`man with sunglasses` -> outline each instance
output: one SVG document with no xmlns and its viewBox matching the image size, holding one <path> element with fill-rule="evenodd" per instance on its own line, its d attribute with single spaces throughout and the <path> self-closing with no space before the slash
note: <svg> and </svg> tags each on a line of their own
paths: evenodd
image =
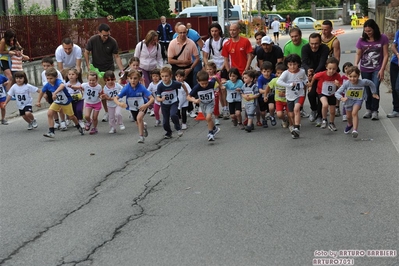
<svg viewBox="0 0 399 266">
<path fill-rule="evenodd" d="M 98 29 L 98 33 L 90 38 L 87 44 L 84 52 L 84 56 L 87 68 L 89 69 L 90 65 L 89 56 L 91 52 L 92 56 L 92 63 L 94 67 L 99 69 L 100 73 L 109 70 L 115 71 L 114 59 L 120 71 L 123 72 L 123 67 L 121 59 L 119 55 L 119 50 L 117 42 L 114 38 L 110 36 L 110 29 L 109 25 L 105 24 L 100 24 Z M 108 110 L 106 100 L 102 100 L 103 107 L 105 112 L 102 122 L 108 122 Z M 99 79 L 98 82 L 103 88 L 105 84 L 103 79 Z"/>
</svg>

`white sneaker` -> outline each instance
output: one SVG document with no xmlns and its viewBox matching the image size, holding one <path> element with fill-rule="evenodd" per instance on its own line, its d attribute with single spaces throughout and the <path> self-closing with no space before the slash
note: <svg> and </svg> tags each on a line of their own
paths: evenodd
<svg viewBox="0 0 399 266">
<path fill-rule="evenodd" d="M 139 136 L 138 143 L 144 143 L 145 139 L 143 136 Z"/>
<path fill-rule="evenodd" d="M 121 131 L 125 130 L 125 128 L 124 124 L 122 124 L 119 126 Z"/>
<path fill-rule="evenodd" d="M 193 111 L 190 112 L 190 117 L 193 118 L 197 117 L 197 114 Z"/>
<path fill-rule="evenodd" d="M 109 134 L 113 134 L 117 132 L 116 131 L 114 127 L 111 127 L 109 133 Z"/>
<path fill-rule="evenodd" d="M 327 120 L 323 119 L 323 120 L 321 124 L 321 128 L 324 129 L 327 127 Z"/>
<path fill-rule="evenodd" d="M 187 129 L 187 125 L 186 124 L 182 124 L 181 128 L 182 130 L 186 130 Z"/>
<path fill-rule="evenodd" d="M 177 135 L 180 137 L 184 134 L 182 130 L 178 130 L 180 131 L 177 131 Z"/>
<path fill-rule="evenodd" d="M 35 128 L 39 127 L 38 126 L 36 119 L 33 119 L 32 123 L 32 127 Z"/>
<path fill-rule="evenodd" d="M 70 120 L 68 119 L 67 119 L 65 121 L 67 128 L 70 124 Z"/>
<path fill-rule="evenodd" d="M 207 136 L 209 142 L 210 141 L 214 141 L 215 139 L 214 140 L 214 135 L 209 133 Z"/>
<path fill-rule="evenodd" d="M 379 120 L 378 113 L 377 111 L 373 111 L 372 113 L 371 120 L 375 120 L 373 121 L 378 120 Z"/>
<path fill-rule="evenodd" d="M 108 120 L 109 116 L 107 112 L 106 112 L 103 117 L 102 120 L 102 122 L 108 122 Z"/>
<path fill-rule="evenodd" d="M 144 137 L 148 137 L 147 123 L 145 121 L 144 124 Z"/>
<path fill-rule="evenodd" d="M 79 120 L 79 125 L 83 128 L 85 128 L 85 122 L 84 124 L 83 120 Z"/>
<path fill-rule="evenodd" d="M 33 129 L 32 122 L 28 124 L 28 128 L 26 129 L 31 130 Z"/>
<path fill-rule="evenodd" d="M 346 122 L 347 120 L 347 115 L 343 115 L 342 118 L 342 122 Z"/>
<path fill-rule="evenodd" d="M 49 133 L 44 133 L 43 136 L 50 138 L 54 138 L 55 136 L 55 134 L 51 132 L 47 132 Z"/>
<path fill-rule="evenodd" d="M 61 128 L 60 127 L 60 124 L 56 122 L 54 124 L 54 128 L 57 129 Z"/>
<path fill-rule="evenodd" d="M 150 116 L 155 116 L 155 112 L 152 110 L 151 109 Z"/>
<path fill-rule="evenodd" d="M 66 122 L 65 121 L 61 121 L 60 126 L 60 130 L 62 131 L 66 131 L 67 129 Z"/>
<path fill-rule="evenodd" d="M 220 123 L 219 119 L 215 119 L 215 125 L 220 125 Z"/>
<path fill-rule="evenodd" d="M 157 127 L 161 125 L 161 121 L 160 120 L 156 120 L 155 125 L 155 127 Z"/>
</svg>

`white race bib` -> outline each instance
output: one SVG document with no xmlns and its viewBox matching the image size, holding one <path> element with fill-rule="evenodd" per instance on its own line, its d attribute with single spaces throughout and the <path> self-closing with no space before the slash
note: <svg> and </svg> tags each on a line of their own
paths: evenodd
<svg viewBox="0 0 399 266">
<path fill-rule="evenodd" d="M 165 91 L 161 93 L 161 97 L 165 97 L 165 100 L 161 103 L 168 105 L 170 105 L 178 101 L 178 98 L 176 90 L 173 90 L 169 91 Z"/>
<path fill-rule="evenodd" d="M 209 103 L 213 101 L 214 97 L 214 90 L 212 89 L 207 89 L 209 90 L 202 91 L 198 91 L 198 96 L 202 103 Z"/>
<path fill-rule="evenodd" d="M 325 81 L 324 83 L 323 81 L 322 88 L 322 94 L 328 96 L 330 96 L 334 94 L 336 90 L 336 86 L 334 82 L 332 81 Z"/>
<path fill-rule="evenodd" d="M 127 102 L 129 106 L 129 110 L 134 111 L 138 111 L 141 105 L 142 106 L 144 103 L 144 99 L 141 97 L 128 97 L 127 100 Z"/>
</svg>

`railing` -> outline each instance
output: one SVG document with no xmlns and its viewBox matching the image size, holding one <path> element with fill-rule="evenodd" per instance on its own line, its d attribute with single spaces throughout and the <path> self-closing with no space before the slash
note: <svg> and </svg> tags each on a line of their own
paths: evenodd
<svg viewBox="0 0 399 266">
<path fill-rule="evenodd" d="M 97 33 L 98 24 L 105 23 L 110 24 L 112 37 L 116 39 L 121 53 L 133 50 L 137 44 L 137 33 L 139 36 L 139 40 L 143 40 L 149 30 L 156 30 L 160 23 L 160 19 L 146 20 L 139 20 L 139 32 L 136 31 L 136 22 L 109 22 L 106 18 L 90 19 L 80 19 L 58 20 L 58 16 L 0 16 L 0 39 L 6 30 L 11 28 L 16 32 L 18 41 L 24 49 L 24 54 L 28 55 L 32 60 L 54 55 L 56 48 L 60 45 L 63 38 L 70 37 L 78 45 L 84 49 L 90 37 Z M 208 36 L 208 27 L 212 22 L 212 17 L 194 17 L 192 18 L 168 19 L 167 22 L 174 26 L 176 22 L 191 23 L 193 28 L 198 31 L 201 36 Z"/>
</svg>

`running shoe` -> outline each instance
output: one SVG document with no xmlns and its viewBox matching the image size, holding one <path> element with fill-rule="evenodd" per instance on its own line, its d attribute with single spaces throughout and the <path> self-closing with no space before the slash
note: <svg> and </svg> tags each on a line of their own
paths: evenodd
<svg viewBox="0 0 399 266">
<path fill-rule="evenodd" d="M 50 138 L 54 138 L 55 136 L 56 135 L 52 132 L 46 132 L 48 133 L 44 133 L 43 136 Z"/>
<path fill-rule="evenodd" d="M 352 125 L 347 125 L 344 131 L 345 134 L 348 134 L 352 128 L 354 126 Z"/>
<path fill-rule="evenodd" d="M 219 127 L 215 127 L 215 129 L 213 131 L 213 135 L 215 136 L 220 132 L 220 128 Z"/>
<path fill-rule="evenodd" d="M 126 126 L 125 128 L 124 124 L 120 124 L 119 127 L 121 131 L 125 130 Z"/>
<path fill-rule="evenodd" d="M 8 125 L 8 121 L 4 119 L 2 121 L 1 119 L 1 124 L 4 125 Z"/>
<path fill-rule="evenodd" d="M 117 132 L 116 131 L 114 127 L 111 127 L 109 133 L 109 134 L 113 134 Z"/>
<path fill-rule="evenodd" d="M 183 136 L 183 134 L 184 134 L 182 130 L 181 130 L 177 131 L 178 138 L 179 137 Z"/>
<path fill-rule="evenodd" d="M 372 113 L 371 120 L 373 120 L 374 121 L 379 120 L 378 113 L 377 111 L 373 111 Z"/>
<path fill-rule="evenodd" d="M 300 112 L 300 114 L 302 118 L 307 118 L 311 116 L 307 113 L 307 112 L 302 109 Z"/>
<path fill-rule="evenodd" d="M 337 131 L 337 129 L 334 123 L 330 122 L 328 128 L 332 131 Z"/>
<path fill-rule="evenodd" d="M 321 128 L 324 129 L 327 127 L 327 120 L 323 119 L 323 120 L 321 124 Z"/>
<path fill-rule="evenodd" d="M 98 133 L 98 130 L 97 129 L 93 127 L 90 131 L 89 133 L 90 135 L 94 135 Z"/>
<path fill-rule="evenodd" d="M 367 119 L 372 117 L 372 114 L 370 110 L 367 110 L 365 114 L 364 113 L 363 118 Z"/>
<path fill-rule="evenodd" d="M 270 116 L 271 125 L 274 126 L 276 126 L 277 123 L 276 120 L 274 116 Z"/>
<path fill-rule="evenodd" d="M 32 122 L 28 124 L 28 126 L 27 130 L 32 130 L 33 128 Z"/>
<path fill-rule="evenodd" d="M 102 122 L 108 122 L 109 116 L 107 112 L 103 115 Z"/>
<path fill-rule="evenodd" d="M 38 126 L 36 119 L 33 119 L 32 122 L 32 126 L 33 128 L 37 128 Z"/>
<path fill-rule="evenodd" d="M 143 136 L 139 136 L 139 138 L 137 142 L 140 143 L 144 143 L 145 139 Z"/>
<path fill-rule="evenodd" d="M 207 137 L 208 141 L 214 141 L 215 139 L 214 140 L 214 135 L 210 133 L 208 133 Z"/>
<path fill-rule="evenodd" d="M 358 136 L 358 132 L 355 130 L 352 131 L 352 136 L 353 138 L 357 138 Z"/>
</svg>

